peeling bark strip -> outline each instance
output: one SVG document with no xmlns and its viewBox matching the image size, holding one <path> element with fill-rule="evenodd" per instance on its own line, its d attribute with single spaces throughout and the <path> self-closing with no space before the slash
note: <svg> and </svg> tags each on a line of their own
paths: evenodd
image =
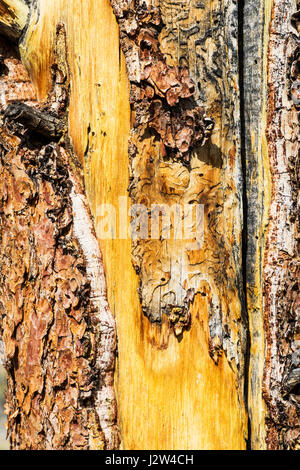
<svg viewBox="0 0 300 470">
<path fill-rule="evenodd" d="M 68 81 L 66 75 L 66 63 L 62 69 L 58 60 L 54 69 L 55 81 L 48 102 L 40 109 L 25 70 L 11 49 L 1 40 L 1 51 L 6 71 L 0 78 L 0 111 L 13 116 L 22 123 L 17 132 L 13 132 L 15 123 L 8 129 L 2 119 L 0 134 L 1 159 L 0 170 L 1 220 L 0 243 L 0 332 L 5 345 L 8 386 L 6 411 L 8 416 L 8 431 L 13 449 L 117 449 L 119 444 L 116 403 L 113 384 L 116 344 L 115 324 L 107 302 L 103 263 L 94 231 L 92 219 L 84 192 L 80 169 L 67 140 L 64 145 L 53 142 L 45 144 L 44 139 L 23 139 L 28 127 L 50 140 L 57 137 L 57 126 L 51 127 L 49 136 L 46 130 L 49 126 L 49 110 L 62 116 L 66 108 Z M 58 27 L 57 47 L 64 47 L 63 28 Z M 65 55 L 65 50 L 58 51 L 60 59 Z M 35 121 L 28 122 L 28 116 L 33 116 Z M 11 86 L 12 82 L 18 85 L 16 90 Z M 17 100 L 17 104 L 6 105 Z"/>
<path fill-rule="evenodd" d="M 178 1 L 173 4 L 163 1 L 158 2 L 130 1 L 119 2 L 111 1 L 120 29 L 120 42 L 125 56 L 131 88 L 132 128 L 129 146 L 130 166 L 130 194 L 133 203 L 146 206 L 151 217 L 150 224 L 154 218 L 153 206 L 171 208 L 178 204 L 182 211 L 185 205 L 203 204 L 205 208 L 205 223 L 206 227 L 204 247 L 191 248 L 191 241 L 169 241 L 165 234 L 175 229 L 175 214 L 168 225 L 165 219 L 164 231 L 157 239 L 134 241 L 132 250 L 133 264 L 140 278 L 140 297 L 143 311 L 150 321 L 158 324 L 167 323 L 178 339 L 191 323 L 190 309 L 196 295 L 207 297 L 207 304 L 210 338 L 209 353 L 217 364 L 224 349 L 230 358 L 242 369 L 240 349 L 244 347 L 244 338 L 237 340 L 241 333 L 227 326 L 231 323 L 240 323 L 241 308 L 235 297 L 240 295 L 238 223 L 231 241 L 224 239 L 224 201 L 240 177 L 237 160 L 239 132 L 237 80 L 237 44 L 233 38 L 237 36 L 237 9 L 231 2 L 207 5 L 197 2 Z M 221 148 L 209 142 L 204 146 L 213 129 L 216 115 Z M 209 40 L 218 51 L 211 57 L 205 51 L 210 49 Z M 229 36 L 231 41 L 226 52 L 224 38 Z M 239 206 L 239 202 L 227 201 L 227 211 L 230 204 Z M 227 218 L 230 224 L 235 216 L 232 212 Z M 182 223 L 184 219 L 183 212 L 178 216 Z M 228 297 L 227 288 L 231 289 L 232 295 Z M 226 71 L 225 61 L 231 72 Z"/>
<path fill-rule="evenodd" d="M 270 166 L 272 174 L 272 194 L 264 272 L 264 315 L 266 334 L 266 359 L 264 375 L 264 397 L 267 408 L 267 449 L 300 449 L 300 377 L 299 370 L 300 362 L 299 279 L 299 227 L 298 223 L 299 203 L 298 198 L 299 164 L 299 91 L 298 85 L 300 77 L 299 58 L 299 18 L 300 2 L 292 0 L 274 0 L 270 30 L 270 38 L 268 54 L 268 85 L 269 89 L 267 134 L 269 150 Z"/>
</svg>

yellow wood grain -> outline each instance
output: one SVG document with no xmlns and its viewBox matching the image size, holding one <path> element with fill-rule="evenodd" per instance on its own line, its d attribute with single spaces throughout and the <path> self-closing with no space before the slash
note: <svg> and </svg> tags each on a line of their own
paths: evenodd
<svg viewBox="0 0 300 470">
<path fill-rule="evenodd" d="M 131 240 L 100 240 L 105 263 L 110 306 L 116 317 L 119 342 L 119 357 L 116 375 L 116 387 L 118 399 L 123 449 L 245 449 L 246 421 L 244 406 L 240 401 L 236 373 L 230 366 L 224 354 L 216 366 L 210 357 L 208 350 L 208 315 L 205 302 L 201 296 L 196 296 L 192 311 L 192 326 L 179 343 L 172 334 L 167 349 L 158 348 L 159 338 L 162 334 L 142 315 L 137 291 L 138 279 L 131 263 Z M 127 145 L 130 126 L 129 90 L 123 56 L 119 52 L 118 28 L 108 0 L 42 0 L 40 16 L 33 16 L 26 40 L 22 47 L 22 58 L 42 99 L 49 89 L 51 60 L 56 24 L 61 21 L 66 24 L 69 63 L 71 75 L 70 119 L 70 133 L 74 147 L 84 166 L 86 187 L 98 234 L 101 220 L 97 215 L 97 208 L 102 202 L 118 205 L 118 196 L 127 196 L 128 178 L 128 160 Z M 88 159 L 83 158 L 88 140 L 88 129 L 90 129 Z M 240 308 L 238 300 L 233 299 L 232 304 L 238 312 Z"/>
</svg>

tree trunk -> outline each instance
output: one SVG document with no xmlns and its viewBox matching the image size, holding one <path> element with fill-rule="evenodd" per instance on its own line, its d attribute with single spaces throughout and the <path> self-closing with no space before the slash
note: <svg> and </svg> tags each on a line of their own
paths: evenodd
<svg viewBox="0 0 300 470">
<path fill-rule="evenodd" d="M 297 275 L 297 203 L 299 76 L 299 3 L 294 0 L 197 1 L 177 0 L 171 4 L 165 1 L 49 0 L 40 1 L 0 0 L 1 60 L 0 64 L 1 152 L 0 322 L 8 377 L 6 406 L 11 447 L 21 449 L 299 449 L 299 406 L 300 362 Z"/>
</svg>

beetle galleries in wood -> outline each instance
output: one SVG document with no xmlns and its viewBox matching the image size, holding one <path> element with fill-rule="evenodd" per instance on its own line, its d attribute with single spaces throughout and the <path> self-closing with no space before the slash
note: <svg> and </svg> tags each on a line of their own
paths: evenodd
<svg viewBox="0 0 300 470">
<path fill-rule="evenodd" d="M 195 147 L 204 145 L 214 126 L 214 121 L 206 117 L 204 107 L 198 106 L 195 97 L 195 84 L 191 78 L 187 67 L 171 66 L 167 65 L 165 56 L 160 49 L 159 35 L 164 25 L 159 4 L 147 3 L 143 1 L 112 3 L 120 28 L 120 41 L 125 57 L 131 88 L 130 95 L 132 131 L 129 146 L 129 156 L 131 160 L 131 182 L 129 188 L 133 203 L 144 204 L 151 211 L 150 204 L 166 203 L 169 208 L 169 201 L 162 201 L 150 180 L 155 181 L 153 169 L 158 165 L 165 166 L 165 178 L 171 177 L 180 194 L 189 180 L 189 170 L 192 151 Z M 161 323 L 163 314 L 167 315 L 171 327 L 177 337 L 181 337 L 183 330 L 190 326 L 190 304 L 194 298 L 194 289 L 182 288 L 178 278 L 181 260 L 176 252 L 172 269 L 170 265 L 170 258 L 167 254 L 166 242 L 162 240 L 154 241 L 147 240 L 146 245 L 139 241 L 133 244 L 133 264 L 141 278 L 140 295 L 143 311 L 150 321 Z M 153 151 L 148 154 L 147 160 L 143 160 L 145 153 L 139 150 L 139 141 L 148 135 L 153 140 Z M 146 197 L 144 172 L 148 173 L 147 183 L 152 193 L 152 199 Z M 158 254 L 157 258 L 152 260 L 146 268 L 146 261 L 155 250 Z M 170 184 L 166 182 L 163 192 L 176 194 L 176 190 L 166 187 Z M 167 224 L 162 230 L 169 233 L 171 220 Z M 150 276 L 144 272 L 150 269 Z M 184 251 L 184 243 L 182 247 L 179 251 Z"/>
</svg>

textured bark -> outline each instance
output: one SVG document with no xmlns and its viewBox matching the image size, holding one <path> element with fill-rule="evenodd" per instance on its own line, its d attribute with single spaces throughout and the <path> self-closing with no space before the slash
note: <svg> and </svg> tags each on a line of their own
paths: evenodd
<svg viewBox="0 0 300 470">
<path fill-rule="evenodd" d="M 300 65 L 299 17 L 300 3 L 291 0 L 281 1 L 274 0 L 273 5 L 268 56 L 268 110 L 267 133 L 269 155 L 272 180 L 272 189 L 268 233 L 264 266 L 264 316 L 266 336 L 266 357 L 263 388 L 264 396 L 267 407 L 267 445 L 269 449 L 300 449 L 300 356 L 299 279 L 299 195 L 299 113 L 300 97 L 299 93 Z"/>
<path fill-rule="evenodd" d="M 0 1 L 0 30 L 14 43 L 18 42 L 21 59 L 8 43 L 2 42 L 0 69 L 1 149 L 0 326 L 5 345 L 9 384 L 7 403 L 12 448 L 118 448 L 120 436 L 123 449 L 244 449 L 247 445 L 254 449 L 299 449 L 299 328 L 297 191 L 298 187 L 299 83 L 299 0 L 278 0 L 140 1 L 76 0 Z M 105 240 L 102 203 L 117 207 L 144 204 L 150 222 L 168 207 L 172 218 L 153 239 L 127 240 L 126 215 L 110 228 L 114 239 Z M 184 222 L 183 208 L 197 203 L 204 205 L 204 244 L 172 238 L 175 224 Z M 118 362 L 115 376 L 115 327 L 113 313 L 118 327 Z M 117 393 L 120 434 L 117 425 L 114 379 Z M 176 205 L 180 213 L 171 215 Z"/>
<path fill-rule="evenodd" d="M 8 430 L 12 447 L 16 449 L 90 449 L 117 448 L 119 440 L 116 424 L 116 408 L 113 381 L 116 342 L 114 322 L 107 303 L 103 263 L 94 231 L 92 219 L 84 191 L 80 165 L 72 150 L 68 141 L 56 143 L 52 139 L 58 137 L 49 124 L 64 122 L 68 95 L 68 76 L 61 77 L 67 71 L 55 66 L 53 87 L 49 98 L 41 110 L 26 71 L 12 49 L 1 39 L 1 54 L 6 68 L 0 79 L 1 111 L 5 110 L 1 130 L 1 279 L 0 286 L 1 328 L 5 347 L 8 382 L 7 400 Z M 61 62 L 66 53 L 62 50 L 64 30 L 59 26 L 57 33 L 58 54 Z M 54 96 L 56 116 L 50 106 Z M 28 117 L 35 117 L 28 122 Z"/>
<path fill-rule="evenodd" d="M 12 103 L 5 108 L 4 116 L 4 120 L 20 124 L 25 128 L 49 141 L 57 141 L 62 137 L 64 124 L 60 119 L 46 112 L 39 111 L 23 103 L 18 102 L 16 103 Z"/>
</svg>

